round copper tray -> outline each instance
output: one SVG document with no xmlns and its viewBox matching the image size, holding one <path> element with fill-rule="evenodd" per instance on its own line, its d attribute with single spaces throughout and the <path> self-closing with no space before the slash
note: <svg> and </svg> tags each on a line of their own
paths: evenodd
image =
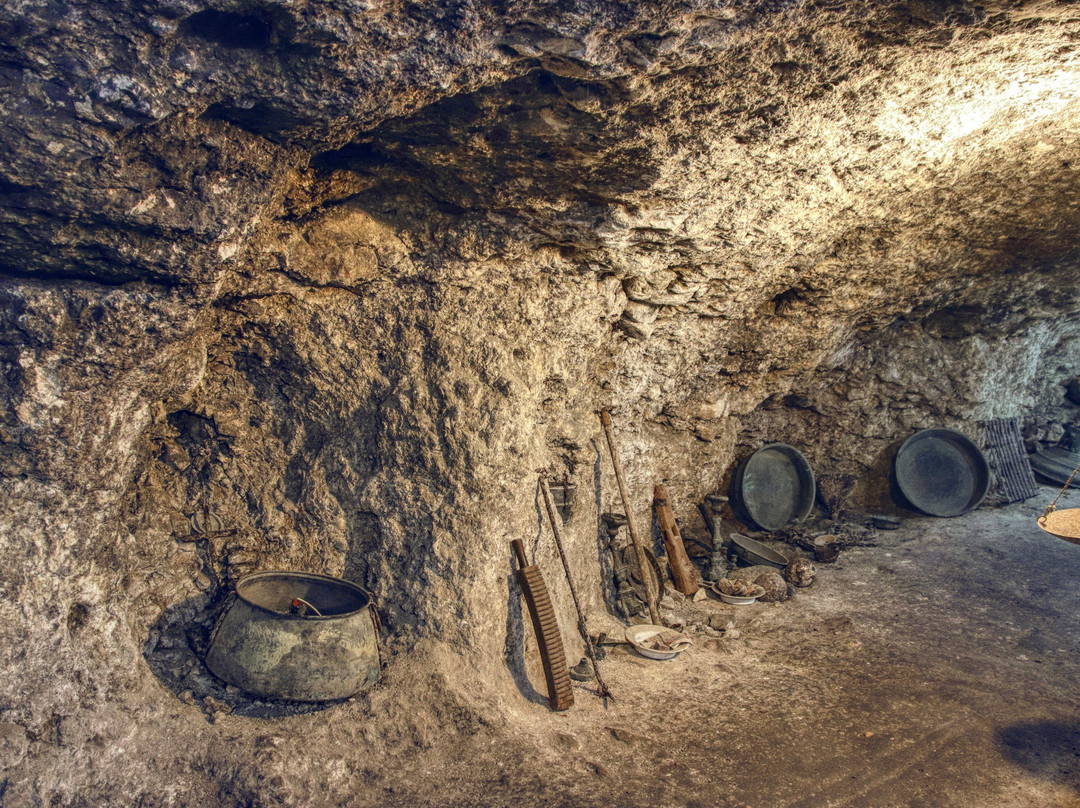
<svg viewBox="0 0 1080 808">
<path fill-rule="evenodd" d="M 765 531 L 778 531 L 804 521 L 812 510 L 816 492 L 814 474 L 807 459 L 794 447 L 781 443 L 771 443 L 760 448 L 744 461 L 737 470 L 733 482 L 733 491 L 736 501 L 754 525 Z"/>
<path fill-rule="evenodd" d="M 1080 509 L 1073 508 L 1053 512 L 1038 519 L 1038 526 L 1048 533 L 1071 543 L 1080 544 Z"/>
<path fill-rule="evenodd" d="M 989 487 L 990 477 L 989 465 L 980 449 L 962 433 L 951 429 L 938 428 L 923 430 L 910 437 L 899 449 L 894 460 L 894 478 L 900 493 L 912 507 L 928 515 L 942 517 L 953 517 L 969 512 L 979 505 L 985 497 Z"/>
</svg>

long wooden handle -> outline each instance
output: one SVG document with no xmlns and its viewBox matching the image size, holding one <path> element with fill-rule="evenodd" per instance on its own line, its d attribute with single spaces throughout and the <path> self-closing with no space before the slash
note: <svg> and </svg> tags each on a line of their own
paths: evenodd
<svg viewBox="0 0 1080 808">
<path fill-rule="evenodd" d="M 523 569 L 529 566 L 526 557 L 523 543 L 521 539 L 516 539 L 511 542 L 513 550 L 518 561 L 519 567 Z"/>
<path fill-rule="evenodd" d="M 654 488 L 654 504 L 657 514 L 676 588 L 684 595 L 691 596 L 697 592 L 699 588 L 697 571 L 689 559 L 663 485 L 657 484 Z"/>
<path fill-rule="evenodd" d="M 627 525 L 638 563 L 641 579 L 646 589 L 647 603 L 651 621 L 657 625 L 661 624 L 658 605 L 659 597 L 657 590 L 657 583 L 654 579 L 642 544 L 636 529 L 636 524 L 630 504 L 628 492 L 623 477 L 621 465 L 615 443 L 612 425 L 609 413 L 605 410 L 600 413 L 601 422 L 604 430 L 627 520 Z"/>
<path fill-rule="evenodd" d="M 539 482 L 545 506 L 557 548 L 564 570 L 578 619 L 578 628 L 583 640 L 586 652 L 592 666 L 597 682 L 597 693 L 602 697 L 612 697 L 610 692 L 600 672 L 594 648 L 588 632 L 586 620 L 578 599 L 569 564 L 564 548 L 554 504 L 548 484 L 545 476 L 541 475 Z"/>
</svg>

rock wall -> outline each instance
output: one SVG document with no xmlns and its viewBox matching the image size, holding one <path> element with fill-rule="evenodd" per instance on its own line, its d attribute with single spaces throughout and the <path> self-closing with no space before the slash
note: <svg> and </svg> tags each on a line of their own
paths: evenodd
<svg viewBox="0 0 1080 808">
<path fill-rule="evenodd" d="M 511 4 L 334 2 L 162 2 L 8 6 L 0 12 L 4 99 L 0 145 L 0 247 L 4 404 L 0 434 L 1 740 L 25 773 L 18 788 L 68 796 L 107 778 L 90 769 L 47 774 L 67 754 L 85 762 L 135 727 L 142 744 L 184 723 L 152 657 L 171 629 L 206 617 L 239 574 L 280 567 L 344 575 L 373 591 L 392 658 L 433 641 L 470 660 L 461 673 L 502 694 L 521 686 L 521 620 L 508 543 L 524 537 L 552 584 L 565 638 L 574 637 L 574 618 L 536 491 L 538 469 L 577 484 L 566 536 L 587 608 L 603 608 L 601 510 L 621 510 L 595 411 L 611 406 L 639 521 L 646 518 L 653 482 L 665 481 L 684 525 L 697 519 L 692 504 L 724 484 L 735 461 L 769 438 L 802 446 L 818 471 L 881 480 L 893 447 L 916 428 L 1018 414 L 1032 440 L 1053 439 L 1078 417 L 1061 390 L 1077 370 L 1080 66 L 1072 44 L 1080 26 L 1069 4 L 856 4 Z M 860 502 L 880 506 L 884 491 L 867 482 Z"/>
</svg>

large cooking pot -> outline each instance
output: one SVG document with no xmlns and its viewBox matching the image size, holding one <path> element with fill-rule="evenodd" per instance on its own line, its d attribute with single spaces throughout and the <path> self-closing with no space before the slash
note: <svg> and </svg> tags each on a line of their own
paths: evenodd
<svg viewBox="0 0 1080 808">
<path fill-rule="evenodd" d="M 328 576 L 301 572 L 269 571 L 245 576 L 236 585 L 236 595 L 214 629 L 206 659 L 207 666 L 218 678 L 263 698 L 305 701 L 321 701 L 347 698 L 376 683 L 380 667 L 376 632 L 368 594 L 355 584 Z"/>
</svg>

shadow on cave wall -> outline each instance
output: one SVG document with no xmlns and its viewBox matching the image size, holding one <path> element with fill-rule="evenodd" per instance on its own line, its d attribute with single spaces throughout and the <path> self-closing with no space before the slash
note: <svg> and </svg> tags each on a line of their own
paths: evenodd
<svg viewBox="0 0 1080 808">
<path fill-rule="evenodd" d="M 547 705 L 548 699 L 535 688 L 529 676 L 525 661 L 525 610 L 522 605 L 523 597 L 521 588 L 513 571 L 518 567 L 513 550 L 507 545 L 506 557 L 509 567 L 510 573 L 506 578 L 508 590 L 506 634 L 505 632 L 504 655 L 507 666 L 515 685 L 522 696 L 534 703 Z M 537 533 L 531 542 L 524 542 L 526 555 L 530 565 L 536 563 L 536 555 L 544 530 L 545 516 L 542 509 L 539 481 L 534 492 L 534 506 L 537 517 Z"/>
<path fill-rule="evenodd" d="M 403 206 L 421 208 L 430 227 L 432 218 L 461 216 L 473 212 L 486 217 L 488 212 L 522 218 L 526 226 L 516 229 L 523 238 L 582 250 L 599 246 L 590 224 L 614 203 L 634 192 L 650 188 L 660 174 L 648 149 L 626 136 L 624 120 L 617 128 L 609 112 L 626 103 L 628 93 L 616 82 L 586 82 L 539 69 L 501 84 L 439 101 L 406 118 L 391 119 L 341 148 L 314 154 L 309 166 L 323 176 L 346 171 L 364 178 L 366 189 L 354 199 L 372 214 L 394 217 Z"/>
<path fill-rule="evenodd" d="M 612 559 L 612 543 L 609 539 L 606 526 L 602 518 L 598 518 L 596 536 L 598 560 L 603 591 L 604 607 L 609 614 L 619 616 L 617 588 Z M 603 459 L 599 446 L 594 439 L 589 442 L 595 453 L 595 459 L 592 465 L 592 480 L 594 504 L 598 517 L 604 513 L 603 501 L 602 470 Z"/>
<path fill-rule="evenodd" d="M 506 579 L 508 589 L 507 616 L 504 655 L 509 672 L 520 694 L 529 701 L 538 704 L 548 704 L 548 699 L 535 688 L 527 672 L 525 661 L 525 620 L 520 586 L 514 574 L 509 574 Z"/>
<path fill-rule="evenodd" d="M 417 518 L 405 526 L 405 539 L 385 528 L 385 520 L 409 511 L 392 503 L 376 514 L 364 492 L 384 463 L 394 463 L 393 441 L 400 439 L 387 424 L 387 410 L 381 407 L 385 392 L 358 370 L 370 358 L 353 352 L 315 355 L 327 364 L 314 367 L 300 349 L 306 344 L 319 345 L 322 333 L 310 333 L 304 323 L 272 330 L 249 322 L 223 332 L 221 342 L 209 349 L 209 369 L 199 388 L 182 401 L 165 403 L 167 414 L 144 434 L 143 463 L 128 498 L 127 527 L 140 538 L 144 562 L 169 572 L 156 594 L 166 610 L 147 631 L 146 660 L 163 685 L 177 696 L 191 690 L 188 700 L 216 699 L 244 715 L 272 715 L 296 710 L 262 705 L 227 692 L 203 667 L 204 637 L 221 601 L 238 579 L 253 572 L 280 569 L 330 574 L 356 582 L 372 593 L 387 637 L 407 636 L 423 626 L 418 606 L 397 583 L 408 576 L 418 577 L 431 556 L 432 528 Z M 187 598 L 196 586 L 208 595 Z M 305 370 L 323 374 L 316 384 Z M 402 462 L 415 462 L 411 453 Z"/>
<path fill-rule="evenodd" d="M 286 504 L 296 513 L 294 530 L 303 537 L 304 555 L 297 562 L 304 571 L 332 573 L 363 586 L 372 595 L 388 636 L 416 629 L 420 623 L 416 606 L 394 586 L 395 577 L 417 577 L 431 553 L 431 526 L 419 523 L 406 525 L 406 547 L 395 543 L 382 524 L 395 505 L 389 502 L 376 513 L 363 492 L 392 455 L 392 442 L 400 437 L 392 433 L 385 404 L 386 391 L 359 371 L 362 363 L 376 356 L 384 358 L 377 344 L 361 331 L 348 336 L 368 348 L 363 354 L 328 354 L 322 359 L 327 366 L 313 368 L 304 355 L 304 345 L 324 342 L 322 332 L 310 333 L 305 325 L 297 331 L 286 329 L 246 333 L 234 352 L 238 367 L 267 417 L 261 425 L 286 452 L 284 466 L 272 462 L 262 470 L 270 477 L 280 477 Z M 304 382 L 310 372 L 340 375 L 350 387 Z M 381 367 L 391 379 L 401 374 L 391 358 Z M 342 564 L 338 569 L 321 568 L 332 559 Z M 420 463 L 415 446 L 406 461 Z M 349 328 L 331 319 L 326 328 Z M 264 519 L 265 514 L 255 514 L 256 528 Z M 386 357 L 398 357 L 399 351 L 386 351 Z"/>
</svg>

